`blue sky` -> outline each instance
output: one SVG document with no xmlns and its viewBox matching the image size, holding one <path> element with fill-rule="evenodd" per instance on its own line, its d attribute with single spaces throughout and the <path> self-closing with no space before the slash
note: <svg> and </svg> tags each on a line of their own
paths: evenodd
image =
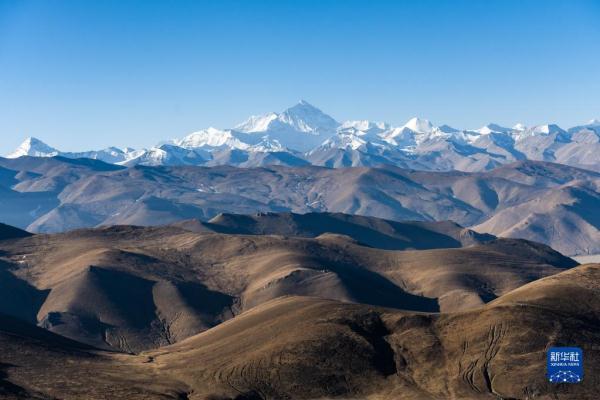
<svg viewBox="0 0 600 400">
<path fill-rule="evenodd" d="M 474 128 L 492 121 L 506 125 L 554 122 L 566 127 L 600 117 L 600 1 L 259 1 L 57 1 L 0 0 L 0 155 L 10 151 L 27 136 L 35 136 L 62 150 L 83 150 L 111 145 L 140 147 L 210 126 L 230 127 L 252 114 L 281 110 L 303 98 L 340 120 L 351 118 L 383 120 L 399 125 L 414 115 L 461 128 Z"/>
</svg>

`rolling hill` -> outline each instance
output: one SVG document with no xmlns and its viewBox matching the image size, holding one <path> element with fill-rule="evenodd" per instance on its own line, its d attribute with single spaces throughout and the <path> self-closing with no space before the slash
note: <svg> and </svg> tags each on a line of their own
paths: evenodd
<svg viewBox="0 0 600 400">
<path fill-rule="evenodd" d="M 4 317 L 0 317 L 0 392 L 6 398 L 88 398 L 217 399 L 267 399 L 364 398 L 425 400 L 454 398 L 467 399 L 507 398 L 514 399 L 594 399 L 600 387 L 595 377 L 600 370 L 597 321 L 600 308 L 600 265 L 591 264 L 574 268 L 520 287 L 479 308 L 457 313 L 441 314 L 417 313 L 308 297 L 285 297 L 271 300 L 209 330 L 169 346 L 136 355 L 125 355 L 99 351 Z M 576 385 L 549 384 L 545 378 L 546 351 L 550 346 L 573 345 L 584 347 L 586 377 Z"/>
<path fill-rule="evenodd" d="M 375 217 L 398 221 L 452 221 L 483 233 L 533 240 L 547 244 L 568 255 L 599 254 L 597 210 L 600 175 L 596 172 L 543 162 L 522 161 L 480 173 L 418 171 L 393 167 L 373 168 L 345 168 L 333 169 L 309 166 L 297 167 L 272 166 L 267 168 L 201 167 L 120 167 L 93 160 L 72 160 L 64 158 L 42 158 L 22 157 L 15 159 L 0 159 L 0 165 L 6 173 L 0 175 L 0 189 L 4 206 L 0 211 L 0 221 L 34 232 L 62 232 L 70 229 L 120 224 L 137 225 L 159 225 L 194 219 L 206 222 L 220 214 L 254 214 L 258 212 L 297 213 L 342 213 Z"/>
<path fill-rule="evenodd" d="M 136 352 L 177 342 L 196 333 L 209 329 L 245 311 L 276 298 L 293 295 L 321 297 L 340 301 L 426 312 L 447 312 L 476 308 L 530 281 L 554 274 L 578 264 L 545 246 L 523 240 L 505 239 L 488 240 L 465 247 L 456 247 L 461 243 L 447 235 L 435 249 L 398 251 L 384 250 L 390 244 L 384 242 L 381 248 L 363 246 L 351 237 L 357 224 L 338 225 L 338 233 L 323 233 L 313 238 L 292 236 L 197 233 L 177 227 L 142 227 L 120 226 L 72 231 L 64 234 L 37 235 L 16 240 L 0 241 L 1 267 L 3 290 L 0 295 L 0 312 L 37 324 L 53 332 L 99 348 Z M 443 230 L 459 235 L 463 231 L 453 224 L 394 224 L 407 232 L 430 247 Z M 389 228 L 383 221 L 365 217 L 356 219 L 366 226 Z M 282 215 L 279 222 L 269 221 L 270 227 L 283 226 L 289 215 Z M 344 215 L 329 216 L 335 222 L 355 219 Z M 348 227 L 348 235 L 344 235 L 342 227 Z"/>
</svg>

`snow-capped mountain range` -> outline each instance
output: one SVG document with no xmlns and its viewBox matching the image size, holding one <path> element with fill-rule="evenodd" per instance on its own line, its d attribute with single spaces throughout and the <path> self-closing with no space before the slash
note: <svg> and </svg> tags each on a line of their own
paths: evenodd
<svg viewBox="0 0 600 400">
<path fill-rule="evenodd" d="M 109 147 L 98 151 L 63 152 L 50 146 L 35 138 L 27 138 L 8 158 L 27 156 L 45 157 L 60 156 L 71 158 L 90 158 L 121 165 L 231 165 L 245 167 L 274 164 L 295 166 L 311 164 L 332 167 L 392 165 L 416 169 L 478 171 L 489 170 L 499 165 L 525 159 L 549 161 L 600 171 L 600 121 L 596 120 L 566 130 L 554 124 L 548 124 L 529 127 L 519 124 L 509 128 L 491 123 L 478 129 L 456 129 L 446 125 L 436 126 L 426 119 L 413 118 L 401 126 L 393 126 L 387 123 L 362 120 L 340 122 L 305 101 L 300 102 L 280 113 L 273 112 L 259 116 L 254 116 L 230 129 L 207 128 L 148 149 L 138 149 Z"/>
</svg>

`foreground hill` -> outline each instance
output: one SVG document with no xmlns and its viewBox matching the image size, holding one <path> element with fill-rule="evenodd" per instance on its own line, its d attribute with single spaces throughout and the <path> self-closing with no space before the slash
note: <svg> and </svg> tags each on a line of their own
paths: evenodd
<svg viewBox="0 0 600 400">
<path fill-rule="evenodd" d="M 249 235 L 193 232 L 177 227 L 147 227 L 117 226 L 49 235 L 42 234 L 10 241 L 0 241 L 0 286 L 0 312 L 40 326 L 75 340 L 101 348 L 133 352 L 170 344 L 211 328 L 245 311 L 279 297 L 292 295 L 311 296 L 346 302 L 425 312 L 448 312 L 475 308 L 533 280 L 560 272 L 577 264 L 546 246 L 522 240 L 497 239 L 466 247 L 453 248 L 460 244 L 449 235 L 440 241 L 438 249 L 403 251 L 390 251 L 361 245 L 347 235 L 325 233 L 313 238 L 291 237 L 275 235 Z M 394 225 L 405 230 L 407 238 L 431 237 L 422 243 L 432 246 L 441 229 L 459 235 L 463 230 L 454 225 L 442 224 Z M 355 233 L 356 225 L 347 224 L 349 236 Z M 331 216 L 332 220 L 348 219 L 342 216 Z"/>
<path fill-rule="evenodd" d="M 150 225 L 167 224 L 189 219 L 209 220 L 222 213 L 251 214 L 258 212 L 313 213 L 329 212 L 373 216 L 390 220 L 453 221 L 463 226 L 476 228 L 479 232 L 543 242 L 568 255 L 600 253 L 599 201 L 600 173 L 546 162 L 522 161 L 482 173 L 416 171 L 394 167 L 333 169 L 309 166 L 291 168 L 282 166 L 243 169 L 226 166 L 214 167 L 133 167 L 127 169 L 93 160 L 22 157 L 17 159 L 0 159 L 0 196 L 3 201 L 0 220 L 33 232 L 61 232 L 69 229 L 119 224 Z"/>
<path fill-rule="evenodd" d="M 230 321 L 173 345 L 136 356 L 99 352 L 33 328 L 23 327 L 0 317 L 0 389 L 8 398 L 78 398 L 227 399 L 313 399 L 317 398 L 440 399 L 456 398 L 465 399 L 595 399 L 600 388 L 596 377 L 600 371 L 600 355 L 595 345 L 600 339 L 597 321 L 600 316 L 600 264 L 581 266 L 518 288 L 479 308 L 451 314 L 426 314 L 306 297 L 288 297 L 275 299 L 248 310 Z M 577 345 L 584 348 L 586 376 L 581 384 L 559 385 L 547 383 L 545 377 L 546 351 L 550 346 Z"/>
<path fill-rule="evenodd" d="M 101 352 L 89 346 L 78 343 L 16 319 L 0 314 L 0 399 L 16 400 L 83 399 L 185 399 L 183 394 L 188 390 L 185 384 L 162 375 L 159 380 L 151 368 L 145 368 L 142 362 L 131 357 L 125 357 L 112 353 Z"/>
<path fill-rule="evenodd" d="M 211 382 L 221 382 L 221 387 L 213 386 L 207 391 L 201 384 L 194 387 L 199 391 L 235 396 L 237 391 L 261 398 L 367 397 L 413 399 L 557 398 L 592 399 L 600 387 L 594 375 L 600 371 L 599 352 L 590 348 L 600 337 L 594 320 L 600 315 L 599 289 L 600 265 L 578 268 L 525 286 L 477 310 L 436 316 L 411 314 L 312 299 L 288 298 L 270 302 L 210 331 L 150 354 L 158 366 L 190 382 L 200 381 L 209 375 Z M 545 350 L 552 345 L 573 344 L 587 345 L 586 367 L 587 381 L 580 385 L 556 386 L 545 383 Z M 190 360 L 204 360 L 197 368 L 188 368 Z"/>
</svg>

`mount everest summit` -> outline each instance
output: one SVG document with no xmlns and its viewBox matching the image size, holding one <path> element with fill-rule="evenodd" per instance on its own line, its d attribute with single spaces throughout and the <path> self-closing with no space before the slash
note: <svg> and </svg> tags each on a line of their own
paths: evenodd
<svg viewBox="0 0 600 400">
<path fill-rule="evenodd" d="M 28 138 L 6 158 L 16 158 L 21 156 L 81 158 L 91 158 L 114 164 L 129 166 L 136 165 L 230 165 L 244 167 L 271 165 L 286 165 L 291 166 L 312 165 L 334 167 L 394 165 L 401 167 L 424 170 L 455 170 L 475 172 L 489 170 L 500 165 L 521 160 L 536 160 L 553 162 L 600 171 L 600 121 L 596 120 L 566 130 L 554 124 L 548 124 L 529 127 L 519 124 L 509 128 L 492 123 L 478 129 L 456 129 L 446 125 L 436 126 L 426 119 L 413 118 L 401 126 L 363 120 L 339 122 L 304 100 L 280 113 L 272 112 L 264 115 L 252 117 L 230 129 L 207 128 L 148 149 L 138 149 L 109 147 L 98 151 L 62 152 L 35 138 Z"/>
</svg>

